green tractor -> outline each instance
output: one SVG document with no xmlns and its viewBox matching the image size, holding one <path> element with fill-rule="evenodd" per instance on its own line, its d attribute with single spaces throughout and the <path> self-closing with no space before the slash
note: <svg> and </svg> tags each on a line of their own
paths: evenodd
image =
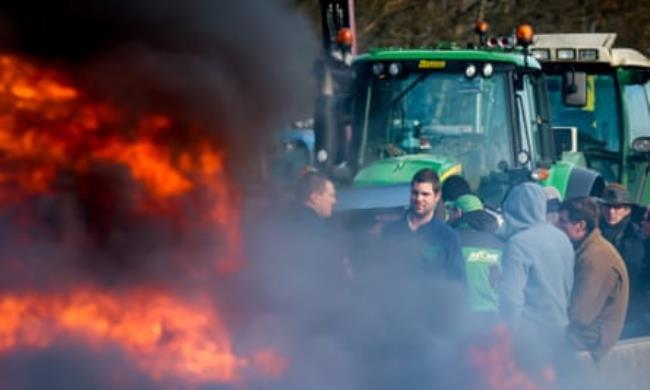
<svg viewBox="0 0 650 390">
<path fill-rule="evenodd" d="M 646 206 L 650 201 L 649 161 L 650 138 L 650 60 L 636 50 L 614 47 L 616 33 L 577 33 L 573 34 L 540 34 L 535 37 L 532 53 L 541 63 L 546 75 L 552 112 L 552 123 L 557 126 L 555 135 L 565 158 L 578 165 L 588 167 L 597 171 L 609 182 L 618 182 L 628 187 L 636 202 Z"/>
<path fill-rule="evenodd" d="M 486 38 L 486 25 L 477 22 L 480 44 L 470 48 L 460 48 L 451 43 L 428 49 L 374 49 L 349 61 L 343 61 L 351 45 L 336 41 L 346 33 L 332 33 L 327 53 L 340 51 L 330 73 L 328 66 L 323 67 L 324 92 L 319 101 L 316 119 L 316 160 L 336 177 L 357 189 L 367 189 L 408 183 L 415 172 L 424 167 L 435 169 L 443 180 L 454 174 L 462 174 L 488 205 L 497 209 L 506 192 L 513 184 L 533 178 L 555 187 L 566 197 L 599 193 L 603 186 L 603 179 L 596 172 L 558 160 L 551 123 L 547 88 L 539 62 L 527 53 L 526 46 L 532 38 L 532 29 L 528 26 L 517 31 L 520 46 L 515 46 L 515 37 Z M 344 19 L 335 19 L 345 12 L 328 14 L 325 7 L 324 31 L 329 26 L 348 27 Z M 373 190 L 371 198 L 380 192 Z"/>
</svg>

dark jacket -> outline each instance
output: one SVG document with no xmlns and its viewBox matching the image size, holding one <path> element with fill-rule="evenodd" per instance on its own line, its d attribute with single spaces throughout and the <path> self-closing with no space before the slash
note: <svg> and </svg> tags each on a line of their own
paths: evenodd
<svg viewBox="0 0 650 390">
<path fill-rule="evenodd" d="M 450 224 L 458 231 L 465 262 L 465 270 L 467 282 L 468 298 L 471 310 L 478 312 L 498 312 L 498 293 L 497 289 L 501 271 L 501 262 L 504 243 L 494 234 L 497 228 L 496 218 L 481 209 L 465 214 Z"/>
<path fill-rule="evenodd" d="M 288 211 L 288 216 L 287 220 L 288 224 L 288 228 L 292 230 L 292 233 L 301 236 L 311 237 L 315 239 L 321 240 L 323 235 L 329 235 L 333 233 L 331 224 L 331 220 L 321 217 L 312 209 L 308 207 L 300 205 L 301 206 L 296 206 Z"/>
<path fill-rule="evenodd" d="M 614 245 L 625 263 L 629 277 L 630 298 L 629 307 L 630 314 L 628 317 L 632 319 L 636 318 L 640 312 L 644 310 L 644 294 L 646 281 L 644 279 L 647 272 L 645 261 L 645 248 L 642 234 L 640 228 L 631 221 L 630 215 L 616 225 L 611 226 L 603 222 L 600 225 L 600 229 L 604 238 Z"/>
<path fill-rule="evenodd" d="M 404 218 L 386 225 L 382 231 L 380 245 L 387 250 L 387 255 L 394 261 L 400 262 L 400 268 L 414 272 L 424 276 L 434 276 L 455 281 L 465 281 L 464 263 L 458 234 L 443 222 L 435 218 L 428 223 L 419 227 L 415 232 L 410 230 L 407 218 L 409 214 L 405 214 Z"/>
<path fill-rule="evenodd" d="M 589 350 L 596 360 L 601 358 L 619 339 L 626 315 L 629 295 L 629 282 L 626 267 L 621 257 L 613 245 L 602 237 L 599 229 L 596 229 L 583 240 L 576 250 L 576 256 L 574 286 L 569 311 L 570 324 L 568 328 L 568 336 L 578 348 Z"/>
<path fill-rule="evenodd" d="M 568 323 L 567 310 L 573 283 L 574 251 L 572 244 L 564 233 L 546 221 L 546 196 L 541 186 L 533 183 L 525 183 L 513 188 L 504 204 L 506 246 L 505 244 L 502 264 L 503 270 L 499 295 L 500 311 L 510 326 L 516 328 L 532 326 L 555 336 L 563 334 Z"/>
<path fill-rule="evenodd" d="M 347 243 L 344 235 L 338 234 L 332 223 L 333 219 L 320 217 L 312 209 L 302 206 L 297 206 L 288 210 L 282 223 L 276 225 L 267 233 L 273 240 L 267 247 L 262 255 L 267 258 L 267 263 L 263 266 L 273 269 L 268 272 L 270 278 L 275 278 L 276 282 L 269 281 L 269 285 L 275 283 L 281 283 L 277 287 L 277 293 L 271 296 L 286 304 L 294 304 L 298 306 L 315 306 L 313 300 L 325 289 L 333 285 L 341 286 L 347 281 L 346 268 L 344 262 Z"/>
</svg>

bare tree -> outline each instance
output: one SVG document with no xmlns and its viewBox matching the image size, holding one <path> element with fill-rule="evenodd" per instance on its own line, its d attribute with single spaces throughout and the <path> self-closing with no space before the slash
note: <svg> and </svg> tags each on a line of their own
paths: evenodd
<svg viewBox="0 0 650 390">
<path fill-rule="evenodd" d="M 521 23 L 531 23 L 537 32 L 618 32 L 617 46 L 633 47 L 650 54 L 650 0 L 465 0 L 355 0 L 359 46 L 362 50 L 378 46 L 423 47 L 432 46 L 441 41 L 455 41 L 461 44 L 475 40 L 472 32 L 475 21 L 482 16 L 491 24 L 491 34 L 509 34 Z M 299 9 L 314 19 L 314 25 L 318 26 L 318 0 L 294 0 Z"/>
</svg>

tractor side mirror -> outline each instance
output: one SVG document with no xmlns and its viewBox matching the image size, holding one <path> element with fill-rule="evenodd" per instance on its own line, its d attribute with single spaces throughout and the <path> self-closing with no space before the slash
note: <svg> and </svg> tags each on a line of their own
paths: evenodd
<svg viewBox="0 0 650 390">
<path fill-rule="evenodd" d="M 587 103 L 587 92 L 586 73 L 584 72 L 569 71 L 563 74 L 563 85 L 562 92 L 564 104 L 568 106 L 577 107 L 584 107 Z"/>
<path fill-rule="evenodd" d="M 553 138 L 555 147 L 555 151 L 558 159 L 562 157 L 563 152 L 572 152 L 574 153 L 578 151 L 578 131 L 577 127 L 553 127 Z"/>
</svg>

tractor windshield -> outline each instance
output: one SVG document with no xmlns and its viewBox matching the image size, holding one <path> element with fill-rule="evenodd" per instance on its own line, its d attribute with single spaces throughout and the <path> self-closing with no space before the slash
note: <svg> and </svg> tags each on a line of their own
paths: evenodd
<svg viewBox="0 0 650 390">
<path fill-rule="evenodd" d="M 507 73 L 496 71 L 489 78 L 479 75 L 469 78 L 462 72 L 414 72 L 402 78 L 384 78 L 370 77 L 361 100 L 357 105 L 357 118 L 364 118 L 357 125 L 362 134 L 362 140 L 359 144 L 359 163 L 363 166 L 376 160 L 408 154 L 425 153 L 452 159 L 461 163 L 464 175 L 472 185 L 478 185 L 480 178 L 498 169 L 500 162 L 510 162 L 513 155 L 510 136 L 512 132 L 507 87 Z"/>
<path fill-rule="evenodd" d="M 620 162 L 622 150 L 621 139 L 621 119 L 620 108 L 618 103 L 615 78 L 613 73 L 587 74 L 587 100 L 585 106 L 573 107 L 564 104 L 562 92 L 563 85 L 562 75 L 556 74 L 547 75 L 547 79 L 552 115 L 552 122 L 554 126 L 578 127 L 578 148 L 584 155 L 589 167 L 600 172 L 607 181 L 620 181 Z"/>
</svg>

